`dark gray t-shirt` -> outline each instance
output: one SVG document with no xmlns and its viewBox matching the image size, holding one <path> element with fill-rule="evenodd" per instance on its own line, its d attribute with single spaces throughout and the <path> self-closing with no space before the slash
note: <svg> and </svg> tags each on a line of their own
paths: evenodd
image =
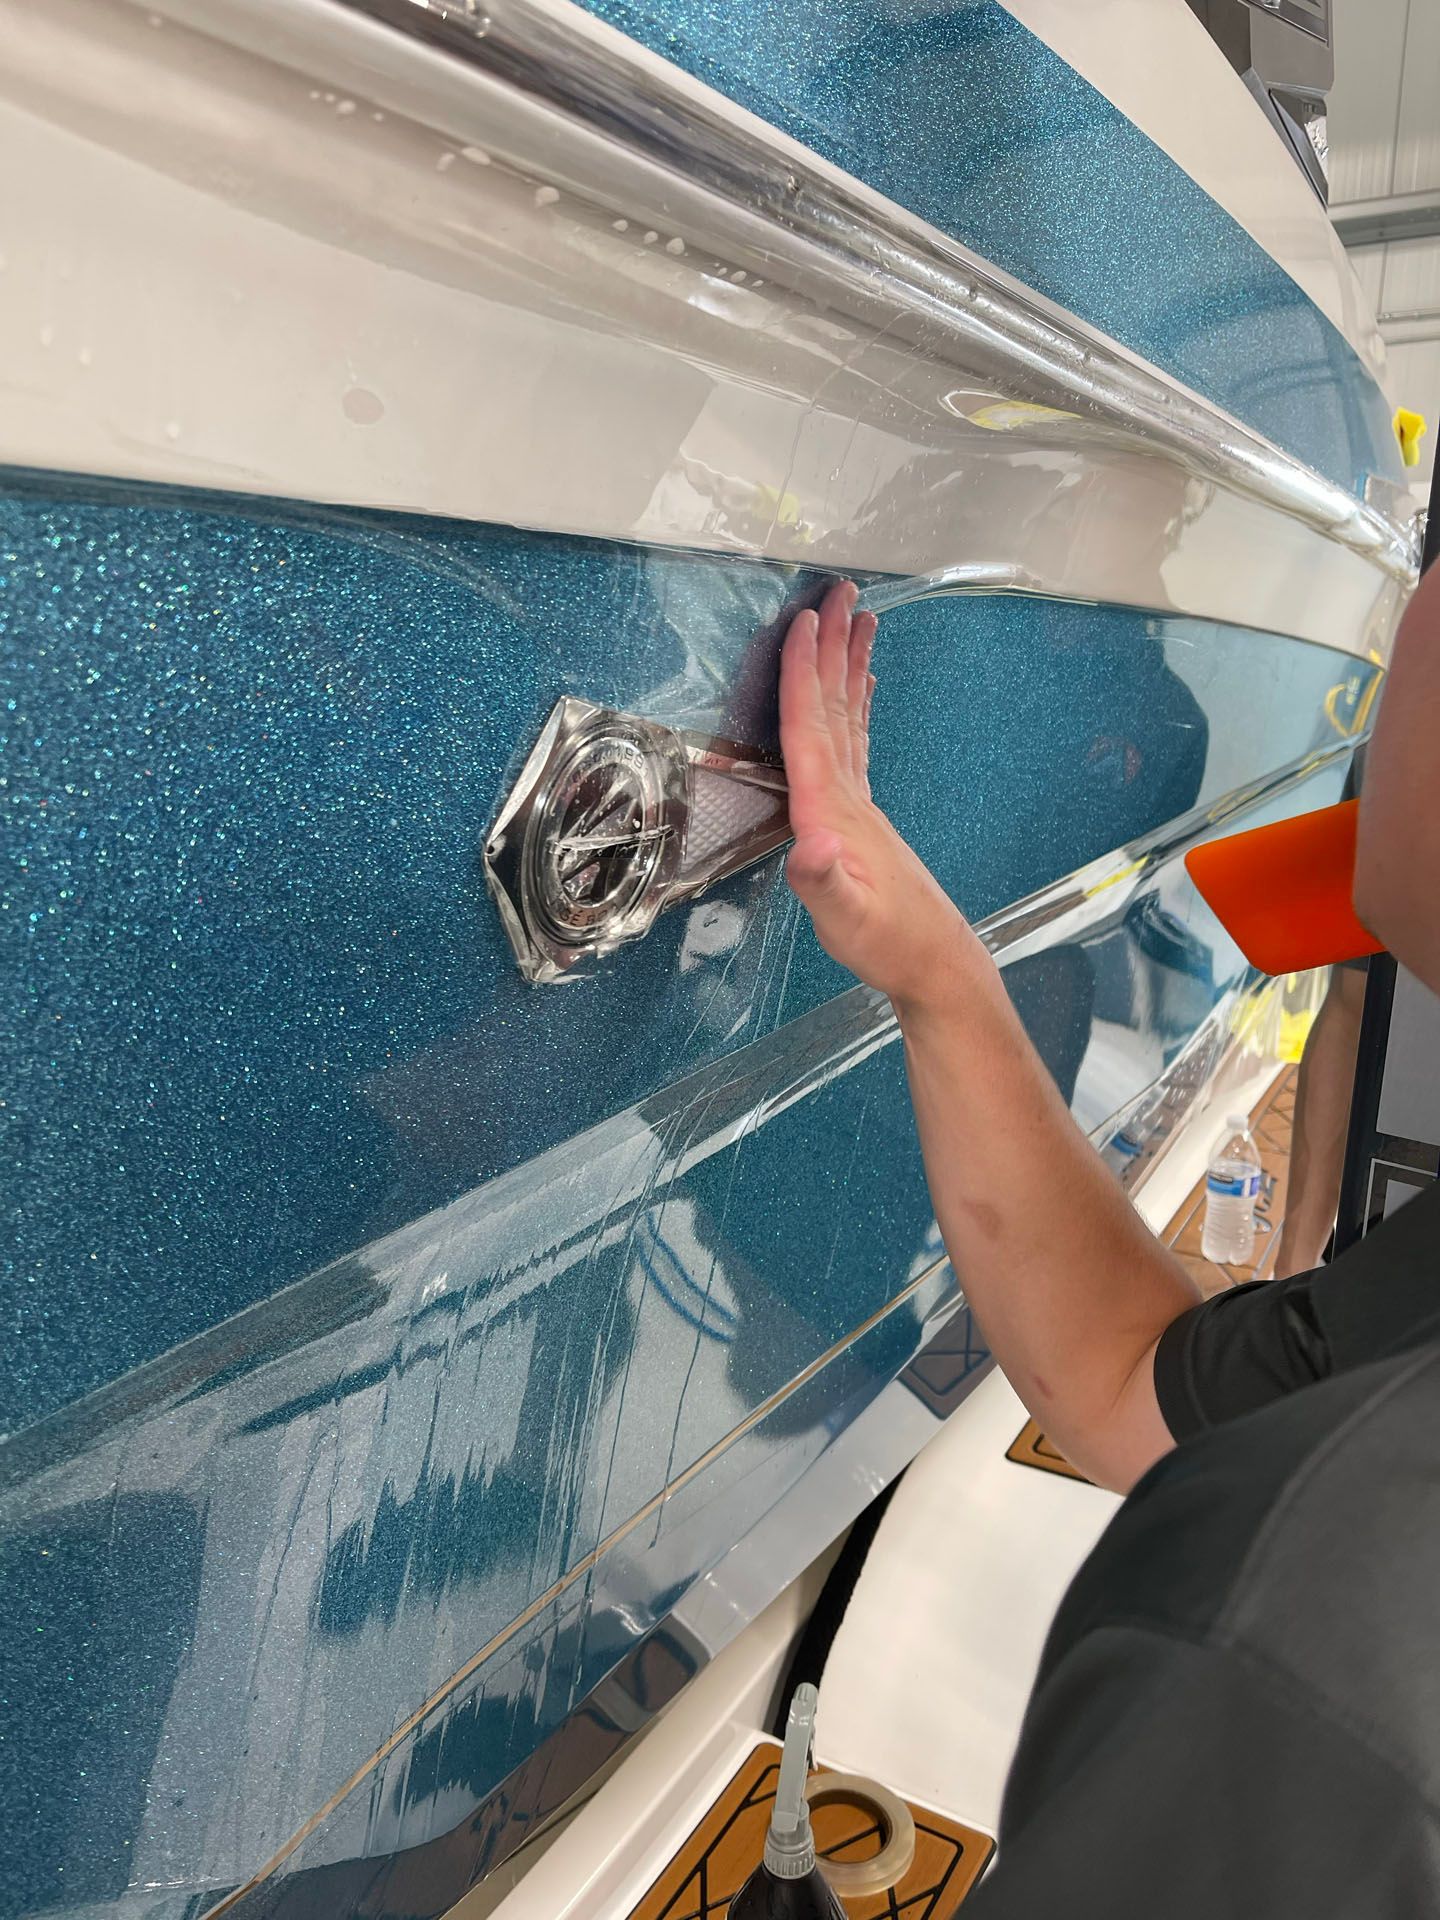
<svg viewBox="0 0 1440 1920">
<path fill-rule="evenodd" d="M 1156 1394 L 1179 1445 L 1139 1483 L 1077 1576 L 1053 1623 L 1006 1793 L 997 1866 L 966 1908 L 986 1920 L 1383 1920 L 1440 1915 L 1440 1189 L 1417 1199 L 1327 1268 L 1295 1280 L 1237 1289 L 1189 1310 L 1167 1333 L 1156 1356 Z"/>
</svg>

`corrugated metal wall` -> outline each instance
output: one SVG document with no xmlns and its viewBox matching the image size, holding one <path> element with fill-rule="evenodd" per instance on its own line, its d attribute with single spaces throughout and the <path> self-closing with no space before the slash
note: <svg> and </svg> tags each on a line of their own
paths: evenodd
<svg viewBox="0 0 1440 1920">
<path fill-rule="evenodd" d="M 1331 206 L 1336 210 L 1345 203 L 1440 188 L 1440 0 L 1334 0 L 1336 78 L 1329 110 Z M 1427 480 L 1440 432 L 1440 235 L 1352 249 L 1353 262 L 1376 307 L 1389 351 L 1389 383 L 1394 400 L 1426 414 L 1431 429 L 1422 444 L 1422 474 Z"/>
</svg>

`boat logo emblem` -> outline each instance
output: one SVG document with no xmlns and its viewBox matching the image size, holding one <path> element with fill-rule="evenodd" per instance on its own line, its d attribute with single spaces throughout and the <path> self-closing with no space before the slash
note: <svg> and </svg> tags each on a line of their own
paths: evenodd
<svg viewBox="0 0 1440 1920">
<path fill-rule="evenodd" d="M 716 880 L 762 857 L 789 837 L 784 775 L 771 758 L 729 742 L 678 732 L 655 721 L 566 697 L 555 706 L 486 840 L 485 876 L 521 970 L 532 981 L 554 981 L 646 932 L 664 907 L 697 894 Z"/>
</svg>

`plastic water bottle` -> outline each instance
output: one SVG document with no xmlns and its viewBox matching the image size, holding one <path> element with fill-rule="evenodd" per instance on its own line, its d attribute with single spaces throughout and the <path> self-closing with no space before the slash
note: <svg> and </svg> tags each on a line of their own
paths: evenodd
<svg viewBox="0 0 1440 1920">
<path fill-rule="evenodd" d="M 1249 1128 L 1247 1115 L 1227 1116 L 1227 1132 L 1211 1159 L 1207 1175 L 1205 1216 L 1202 1237 L 1202 1254 L 1208 1261 L 1226 1265 L 1244 1265 L 1253 1255 L 1255 1234 L 1254 1209 L 1261 1182 L 1261 1160 Z"/>
</svg>

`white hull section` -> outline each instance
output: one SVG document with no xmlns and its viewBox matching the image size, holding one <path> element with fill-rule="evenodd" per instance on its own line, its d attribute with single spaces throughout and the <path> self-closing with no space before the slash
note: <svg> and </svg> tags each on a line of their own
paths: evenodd
<svg viewBox="0 0 1440 1920">
<path fill-rule="evenodd" d="M 0 165 L 26 186 L 9 207 L 3 335 L 8 387 L 0 462 L 30 467 L 724 551 L 817 566 L 917 575 L 976 560 L 1021 574 L 1033 590 L 1235 621 L 1361 652 L 1385 650 L 1403 599 L 1410 554 L 1397 528 L 1191 393 L 576 9 L 563 14 L 578 47 L 627 66 L 857 204 L 949 290 L 858 272 L 806 237 L 610 139 L 476 66 L 324 0 L 160 1 L 161 10 L 69 0 L 38 9 L 3 0 L 7 68 L 0 80 Z"/>
</svg>

